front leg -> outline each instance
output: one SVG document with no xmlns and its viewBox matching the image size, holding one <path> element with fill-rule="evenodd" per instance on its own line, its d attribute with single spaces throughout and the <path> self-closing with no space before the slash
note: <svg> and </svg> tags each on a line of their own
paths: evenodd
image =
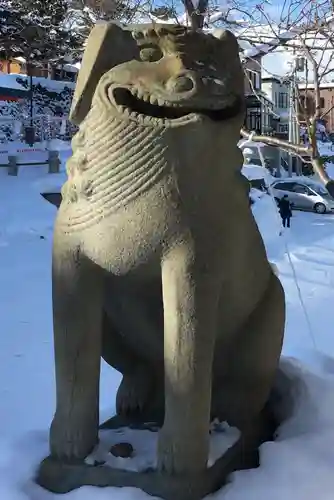
<svg viewBox="0 0 334 500">
<path fill-rule="evenodd" d="M 165 401 L 165 421 L 158 440 L 158 468 L 170 474 L 197 474 L 206 470 L 209 450 L 209 434 L 212 368 L 216 330 L 216 316 L 220 278 L 213 260 L 199 258 L 190 245 L 182 244 L 171 250 L 162 262 L 162 275 L 164 315 Z"/>
<path fill-rule="evenodd" d="M 54 458 L 64 460 L 82 460 L 90 453 L 98 440 L 99 410 L 99 391 L 101 340 L 102 297 L 103 277 L 100 269 L 83 256 L 73 237 L 65 235 L 56 229 L 54 237 L 52 273 L 52 281 L 56 382 L 56 410 L 50 432 L 50 442 L 51 454 Z"/>
</svg>

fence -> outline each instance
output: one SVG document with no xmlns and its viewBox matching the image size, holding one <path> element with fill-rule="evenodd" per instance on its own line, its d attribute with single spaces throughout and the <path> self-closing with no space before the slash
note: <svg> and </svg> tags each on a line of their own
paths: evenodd
<svg viewBox="0 0 334 500">
<path fill-rule="evenodd" d="M 48 165 L 48 173 L 52 174 L 53 173 L 59 173 L 60 169 L 60 165 L 59 152 L 57 151 L 48 151 L 45 161 L 30 162 L 28 165 Z M 19 171 L 19 167 L 27 165 L 27 161 L 22 161 L 19 154 L 15 155 L 8 155 L 8 164 L 0 165 L 0 167 L 7 167 L 8 175 L 13 176 L 17 176 Z"/>
<path fill-rule="evenodd" d="M 58 150 L 59 144 L 52 142 L 57 139 L 65 142 L 69 142 L 76 131 L 76 127 L 70 123 L 67 117 L 59 117 L 44 115 L 34 117 L 33 123 L 35 128 L 35 144 L 32 146 L 25 144 L 25 127 L 30 126 L 30 119 L 26 118 L 16 119 L 12 117 L 8 117 L 0 116 L 0 167 L 6 167 L 9 175 L 18 175 L 20 166 L 47 165 L 49 173 L 55 173 L 59 172 L 61 163 Z"/>
<path fill-rule="evenodd" d="M 38 115 L 33 118 L 33 123 L 35 130 L 35 143 L 49 141 L 53 139 L 58 139 L 64 141 L 70 141 L 77 130 L 76 126 L 69 122 L 68 117 L 63 117 L 44 115 Z M 30 126 L 30 118 L 21 118 L 17 119 L 9 117 L 0 116 L 0 144 L 5 144 L 12 141 L 24 142 L 24 131 L 27 126 Z"/>
</svg>

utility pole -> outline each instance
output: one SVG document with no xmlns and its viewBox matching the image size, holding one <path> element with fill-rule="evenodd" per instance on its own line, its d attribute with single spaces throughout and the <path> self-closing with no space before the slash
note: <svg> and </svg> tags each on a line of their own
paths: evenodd
<svg viewBox="0 0 334 500">
<path fill-rule="evenodd" d="M 290 80 L 289 102 L 290 106 L 289 109 L 289 121 L 288 140 L 291 144 L 292 143 L 294 142 L 293 137 L 294 139 L 293 108 L 294 103 L 293 94 L 293 76 Z M 290 153 L 288 157 L 288 172 L 290 178 L 292 175 L 292 154 Z"/>
<path fill-rule="evenodd" d="M 296 144 L 299 144 L 300 140 L 300 127 L 298 121 L 298 113 L 299 105 L 298 100 L 297 75 L 296 77 L 297 72 L 304 71 L 305 62 L 305 58 L 301 57 L 297 57 L 293 62 L 292 73 L 290 80 L 290 99 L 289 122 L 289 142 Z M 294 156 L 290 153 L 288 164 L 289 172 L 289 176 L 291 176 L 293 172 L 293 160 Z M 299 158 L 295 157 L 295 169 L 297 174 L 301 175 L 301 162 Z"/>
<path fill-rule="evenodd" d="M 294 110 L 294 141 L 295 145 L 300 143 L 300 127 L 298 119 L 298 114 L 299 106 L 298 95 L 297 78 L 295 78 L 294 81 L 293 88 Z M 301 160 L 297 155 L 296 158 L 296 164 L 295 162 L 296 167 L 296 171 L 297 175 L 302 175 L 302 165 Z"/>
</svg>

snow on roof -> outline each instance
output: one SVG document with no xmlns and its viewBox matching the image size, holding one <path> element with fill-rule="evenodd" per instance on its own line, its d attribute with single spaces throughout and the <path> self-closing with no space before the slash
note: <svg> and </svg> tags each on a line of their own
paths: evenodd
<svg viewBox="0 0 334 500">
<path fill-rule="evenodd" d="M 40 77 L 33 77 L 33 84 L 40 84 L 45 87 L 49 90 L 54 91 L 62 91 L 66 87 L 74 88 L 75 84 L 74 82 L 56 80 L 52 80 L 48 78 Z M 0 73 L 0 87 L 15 89 L 20 90 L 25 90 L 24 86 L 19 83 L 17 79 L 27 80 L 28 76 L 21 74 L 10 74 Z"/>
<path fill-rule="evenodd" d="M 249 180 L 254 180 L 263 179 L 267 177 L 267 173 L 263 167 L 258 165 L 252 164 L 246 164 L 248 165 L 243 165 L 242 170 L 242 174 Z"/>
<path fill-rule="evenodd" d="M 310 83 L 299 83 L 298 86 L 299 89 L 314 89 L 314 83 L 312 82 L 308 82 Z M 323 89 L 330 88 L 334 88 L 334 82 L 321 82 L 319 85 L 319 87 Z"/>
<path fill-rule="evenodd" d="M 280 77 L 275 75 L 272 75 L 268 76 L 262 76 L 261 81 L 261 83 L 270 83 L 274 82 L 278 83 L 282 85 L 290 86 L 291 83 L 289 79 L 285 78 L 287 77 L 285 76 Z"/>
<path fill-rule="evenodd" d="M 64 70 L 68 72 L 77 73 L 78 71 L 78 67 L 76 65 L 68 64 L 63 64 L 62 66 Z"/>
<path fill-rule="evenodd" d="M 249 148 L 262 148 L 267 147 L 267 145 L 261 142 L 254 142 L 250 140 L 246 139 L 241 139 L 238 144 L 238 147 L 242 149 L 246 147 Z"/>
<path fill-rule="evenodd" d="M 14 74 L 10 74 L 0 73 L 0 87 L 21 90 L 25 90 L 23 86 L 19 83 L 17 82 L 16 78 L 22 75 L 17 75 L 16 73 L 14 78 L 13 79 Z"/>
<path fill-rule="evenodd" d="M 20 56 L 16 57 L 15 56 L 14 60 L 19 62 L 24 63 L 26 62 L 26 59 Z"/>
</svg>

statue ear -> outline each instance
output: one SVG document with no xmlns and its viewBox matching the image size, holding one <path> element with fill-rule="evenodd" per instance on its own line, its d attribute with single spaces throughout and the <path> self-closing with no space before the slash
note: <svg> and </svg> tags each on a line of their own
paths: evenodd
<svg viewBox="0 0 334 500">
<path fill-rule="evenodd" d="M 217 28 L 212 31 L 212 35 L 216 38 L 220 39 L 221 40 L 232 38 L 235 39 L 235 35 L 229 30 L 222 28 Z"/>
<path fill-rule="evenodd" d="M 69 117 L 72 122 L 78 125 L 84 120 L 91 106 L 94 93 L 99 81 L 103 74 L 117 65 L 136 58 L 138 51 L 137 45 L 131 34 L 131 31 L 122 28 L 122 26 L 114 22 L 96 24 L 92 30 L 88 38 L 77 80 Z"/>
<path fill-rule="evenodd" d="M 237 39 L 233 33 L 229 30 L 224 29 L 220 28 L 216 28 L 218 29 L 213 30 L 212 35 L 216 38 L 220 40 L 222 42 L 228 47 L 233 47 L 233 48 L 238 50 L 239 52 L 239 46 L 237 40 Z"/>
<path fill-rule="evenodd" d="M 224 29 L 216 29 L 211 33 L 217 40 L 217 46 L 215 50 L 215 58 L 220 62 L 222 70 L 226 75 L 229 75 L 231 89 L 233 88 L 235 95 L 239 95 L 244 101 L 244 75 L 241 63 L 240 54 L 240 49 L 238 41 L 235 35 L 231 31 Z"/>
</svg>

